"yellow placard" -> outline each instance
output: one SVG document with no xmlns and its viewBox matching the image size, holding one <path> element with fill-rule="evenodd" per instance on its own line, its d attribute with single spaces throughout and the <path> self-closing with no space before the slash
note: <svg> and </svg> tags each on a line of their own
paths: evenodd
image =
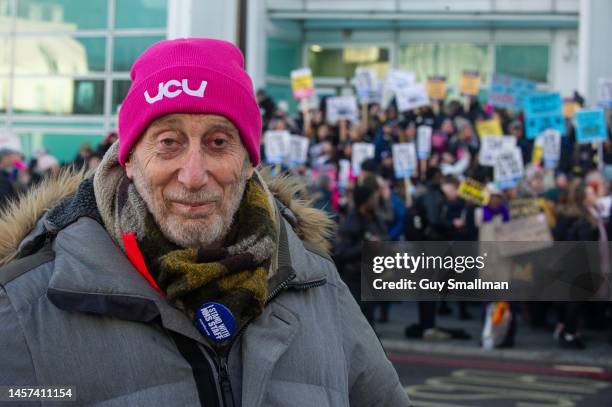
<svg viewBox="0 0 612 407">
<path fill-rule="evenodd" d="M 543 157 L 543 149 L 541 145 L 535 145 L 532 152 L 532 164 L 540 166 L 539 165 L 541 164 Z"/>
<path fill-rule="evenodd" d="M 483 205 L 487 203 L 489 196 L 486 190 L 485 185 L 475 180 L 470 178 L 466 178 L 460 183 L 458 191 L 459 196 L 468 201 L 474 202 L 478 205 Z"/>
<path fill-rule="evenodd" d="M 476 96 L 479 94 L 480 90 L 481 79 L 478 71 L 464 71 L 460 79 L 459 84 L 459 93 L 463 95 L 472 96 Z"/>
<path fill-rule="evenodd" d="M 498 118 L 494 118 L 487 120 L 480 120 L 476 122 L 476 129 L 480 137 L 491 136 L 499 136 L 503 135 L 503 131 L 500 122 Z"/>
<path fill-rule="evenodd" d="M 312 96 L 314 88 L 312 74 L 310 68 L 302 68 L 304 69 L 295 70 L 291 72 L 291 85 L 293 93 L 294 98 L 299 99 L 303 99 Z"/>
<path fill-rule="evenodd" d="M 444 77 L 431 77 L 427 79 L 426 87 L 427 93 L 429 98 L 435 100 L 444 100 L 447 95 L 447 85 Z"/>
<path fill-rule="evenodd" d="M 580 111 L 580 105 L 576 102 L 572 101 L 568 101 L 563 103 L 563 113 L 564 117 L 568 118 L 572 118 L 579 109 Z"/>
</svg>

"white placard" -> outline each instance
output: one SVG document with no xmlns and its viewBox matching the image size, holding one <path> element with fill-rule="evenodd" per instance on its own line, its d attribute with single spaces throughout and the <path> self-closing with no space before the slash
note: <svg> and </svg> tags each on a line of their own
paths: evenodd
<svg viewBox="0 0 612 407">
<path fill-rule="evenodd" d="M 418 159 L 427 159 L 431 154 L 432 142 L 432 127 L 423 125 L 417 128 L 417 155 Z"/>
<path fill-rule="evenodd" d="M 348 185 L 350 177 L 350 173 L 351 163 L 349 160 L 345 159 L 340 159 L 339 162 L 339 168 L 338 183 L 339 187 L 344 188 L 346 188 Z"/>
<path fill-rule="evenodd" d="M 513 149 L 499 151 L 495 158 L 494 175 L 495 182 L 502 183 L 516 181 L 520 179 L 524 176 L 524 168 L 521 149 L 515 146 Z"/>
<path fill-rule="evenodd" d="M 426 88 L 423 84 L 417 83 L 402 89 L 397 89 L 395 93 L 397 106 L 399 112 L 407 111 L 418 107 L 430 105 L 430 101 L 427 93 Z"/>
<path fill-rule="evenodd" d="M 485 166 L 495 166 L 495 157 L 500 151 L 507 150 L 512 150 L 516 145 L 516 138 L 512 136 L 487 136 L 481 138 L 481 142 L 479 154 L 479 164 Z"/>
<path fill-rule="evenodd" d="M 393 92 L 397 92 L 399 90 L 404 89 L 416 83 L 416 76 L 414 72 L 410 71 L 399 70 L 389 69 L 387 75 L 387 79 L 385 83 L 385 90 L 389 90 Z"/>
<path fill-rule="evenodd" d="M 13 150 L 18 152 L 22 152 L 22 148 L 21 143 L 19 138 L 16 134 L 12 132 L 7 129 L 0 129 L 0 150 L 4 149 L 8 149 Z"/>
<path fill-rule="evenodd" d="M 415 172 L 417 161 L 416 148 L 414 143 L 397 143 L 399 144 L 392 144 L 393 165 L 396 178 L 401 179 L 409 177 Z"/>
<path fill-rule="evenodd" d="M 361 165 L 366 159 L 374 158 L 375 152 L 375 148 L 374 144 L 370 143 L 354 143 L 352 146 L 352 168 L 354 176 L 359 176 L 361 169 Z"/>
<path fill-rule="evenodd" d="M 355 85 L 357 96 L 361 104 L 362 103 L 367 103 L 371 101 L 376 98 L 376 94 L 378 91 L 378 81 L 375 74 L 374 70 L 366 68 L 358 67 L 355 72 Z"/>
<path fill-rule="evenodd" d="M 326 118 L 328 123 L 335 124 L 341 119 L 345 119 L 353 122 L 357 122 L 358 118 L 357 100 L 356 100 L 355 96 L 340 96 L 336 97 L 331 97 L 326 99 Z"/>
<path fill-rule="evenodd" d="M 289 166 L 293 168 L 298 165 L 306 163 L 308 155 L 309 139 L 305 137 L 297 135 L 291 135 L 289 141 L 288 156 Z"/>
<path fill-rule="evenodd" d="M 264 147 L 266 158 L 266 162 L 272 164 L 278 164 L 283 163 L 288 155 L 291 136 L 288 130 L 270 130 L 265 132 L 264 137 Z"/>
<path fill-rule="evenodd" d="M 606 108 L 612 108 L 612 78 L 599 78 L 599 106 Z"/>
<path fill-rule="evenodd" d="M 560 160 L 561 148 L 561 134 L 557 130 L 551 129 L 546 129 L 536 140 L 536 145 L 540 145 L 542 147 L 544 167 L 547 168 L 554 168 Z"/>
</svg>

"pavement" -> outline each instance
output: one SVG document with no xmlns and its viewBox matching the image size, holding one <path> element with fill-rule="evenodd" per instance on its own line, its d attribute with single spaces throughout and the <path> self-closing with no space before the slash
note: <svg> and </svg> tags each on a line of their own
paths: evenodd
<svg viewBox="0 0 612 407">
<path fill-rule="evenodd" d="M 391 304 L 389 323 L 376 323 L 375 329 L 385 349 L 389 352 L 413 352 L 432 355 L 445 355 L 465 357 L 476 357 L 484 359 L 497 360 L 522 361 L 546 363 L 594 365 L 612 368 L 612 346 L 608 341 L 607 333 L 600 331 L 584 331 L 584 338 L 587 348 L 582 350 L 561 349 L 553 338 L 552 326 L 546 329 L 542 328 L 533 328 L 519 317 L 515 348 L 486 350 L 482 349 L 479 344 L 482 328 L 480 317 L 481 312 L 478 304 L 474 303 L 470 306 L 469 311 L 472 315 L 472 320 L 462 321 L 456 317 L 457 309 L 456 303 L 448 303 L 455 315 L 437 315 L 437 325 L 444 328 L 462 329 L 471 335 L 471 339 L 467 340 L 452 339 L 447 341 L 429 342 L 418 339 L 409 339 L 404 336 L 405 327 L 418 321 L 417 305 L 413 302 Z"/>
<path fill-rule="evenodd" d="M 510 349 L 483 350 L 478 344 L 482 326 L 479 318 L 480 309 L 477 305 L 469 309 L 474 319 L 462 322 L 453 316 L 438 316 L 437 325 L 446 328 L 463 329 L 471 335 L 471 339 L 428 342 L 418 339 L 408 339 L 403 336 L 405 327 L 417 321 L 417 307 L 415 303 L 394 303 L 391 308 L 389 323 L 378 323 L 375 328 L 387 353 L 389 359 L 397 370 L 401 382 L 415 407 L 533 407 L 546 406 L 573 407 L 612 406 L 612 349 L 604 332 L 585 331 L 586 350 L 569 350 L 559 348 L 552 336 L 552 329 L 535 329 L 519 319 L 515 348 Z M 450 306 L 456 314 L 457 306 L 452 302 Z"/>
</svg>

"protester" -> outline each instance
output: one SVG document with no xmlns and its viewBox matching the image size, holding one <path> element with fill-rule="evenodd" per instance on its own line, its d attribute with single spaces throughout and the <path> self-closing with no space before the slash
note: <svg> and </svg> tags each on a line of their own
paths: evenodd
<svg viewBox="0 0 612 407">
<path fill-rule="evenodd" d="M 4 242 L 0 259 L 0 335 L 0 385 L 55 385 L 60 380 L 77 388 L 79 404 L 150 405 L 292 405 L 408 406 L 408 397 L 380 343 L 326 252 L 326 241 L 332 223 L 322 211 L 307 207 L 295 194 L 298 182 L 283 176 L 268 180 L 257 168 L 262 124 L 260 113 L 239 49 L 226 41 L 203 39 L 161 40 L 136 59 L 131 71 L 132 84 L 119 112 L 119 141 L 110 147 L 94 175 L 86 178 L 69 171 L 51 178 L 16 205 L 0 224 L 1 237 L 11 228 L 12 243 Z M 355 194 L 360 214 L 370 214 L 374 206 L 372 191 L 358 187 Z M 181 91 L 167 98 L 161 84 L 177 82 L 182 78 Z"/>
</svg>

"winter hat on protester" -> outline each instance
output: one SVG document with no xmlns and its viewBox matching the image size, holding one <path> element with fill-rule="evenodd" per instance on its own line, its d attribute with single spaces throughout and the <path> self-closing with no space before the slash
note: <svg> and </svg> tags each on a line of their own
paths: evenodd
<svg viewBox="0 0 612 407">
<path fill-rule="evenodd" d="M 130 75 L 132 83 L 119 111 L 119 163 L 124 166 L 130 152 L 149 125 L 156 119 L 165 115 L 177 113 L 215 114 L 223 116 L 232 122 L 238 129 L 243 143 L 249 154 L 251 163 L 255 166 L 260 160 L 261 115 L 255 96 L 251 80 L 244 68 L 244 59 L 240 50 L 232 44 L 222 40 L 198 38 L 164 40 L 156 43 L 149 48 L 136 60 L 131 69 Z"/>
</svg>

